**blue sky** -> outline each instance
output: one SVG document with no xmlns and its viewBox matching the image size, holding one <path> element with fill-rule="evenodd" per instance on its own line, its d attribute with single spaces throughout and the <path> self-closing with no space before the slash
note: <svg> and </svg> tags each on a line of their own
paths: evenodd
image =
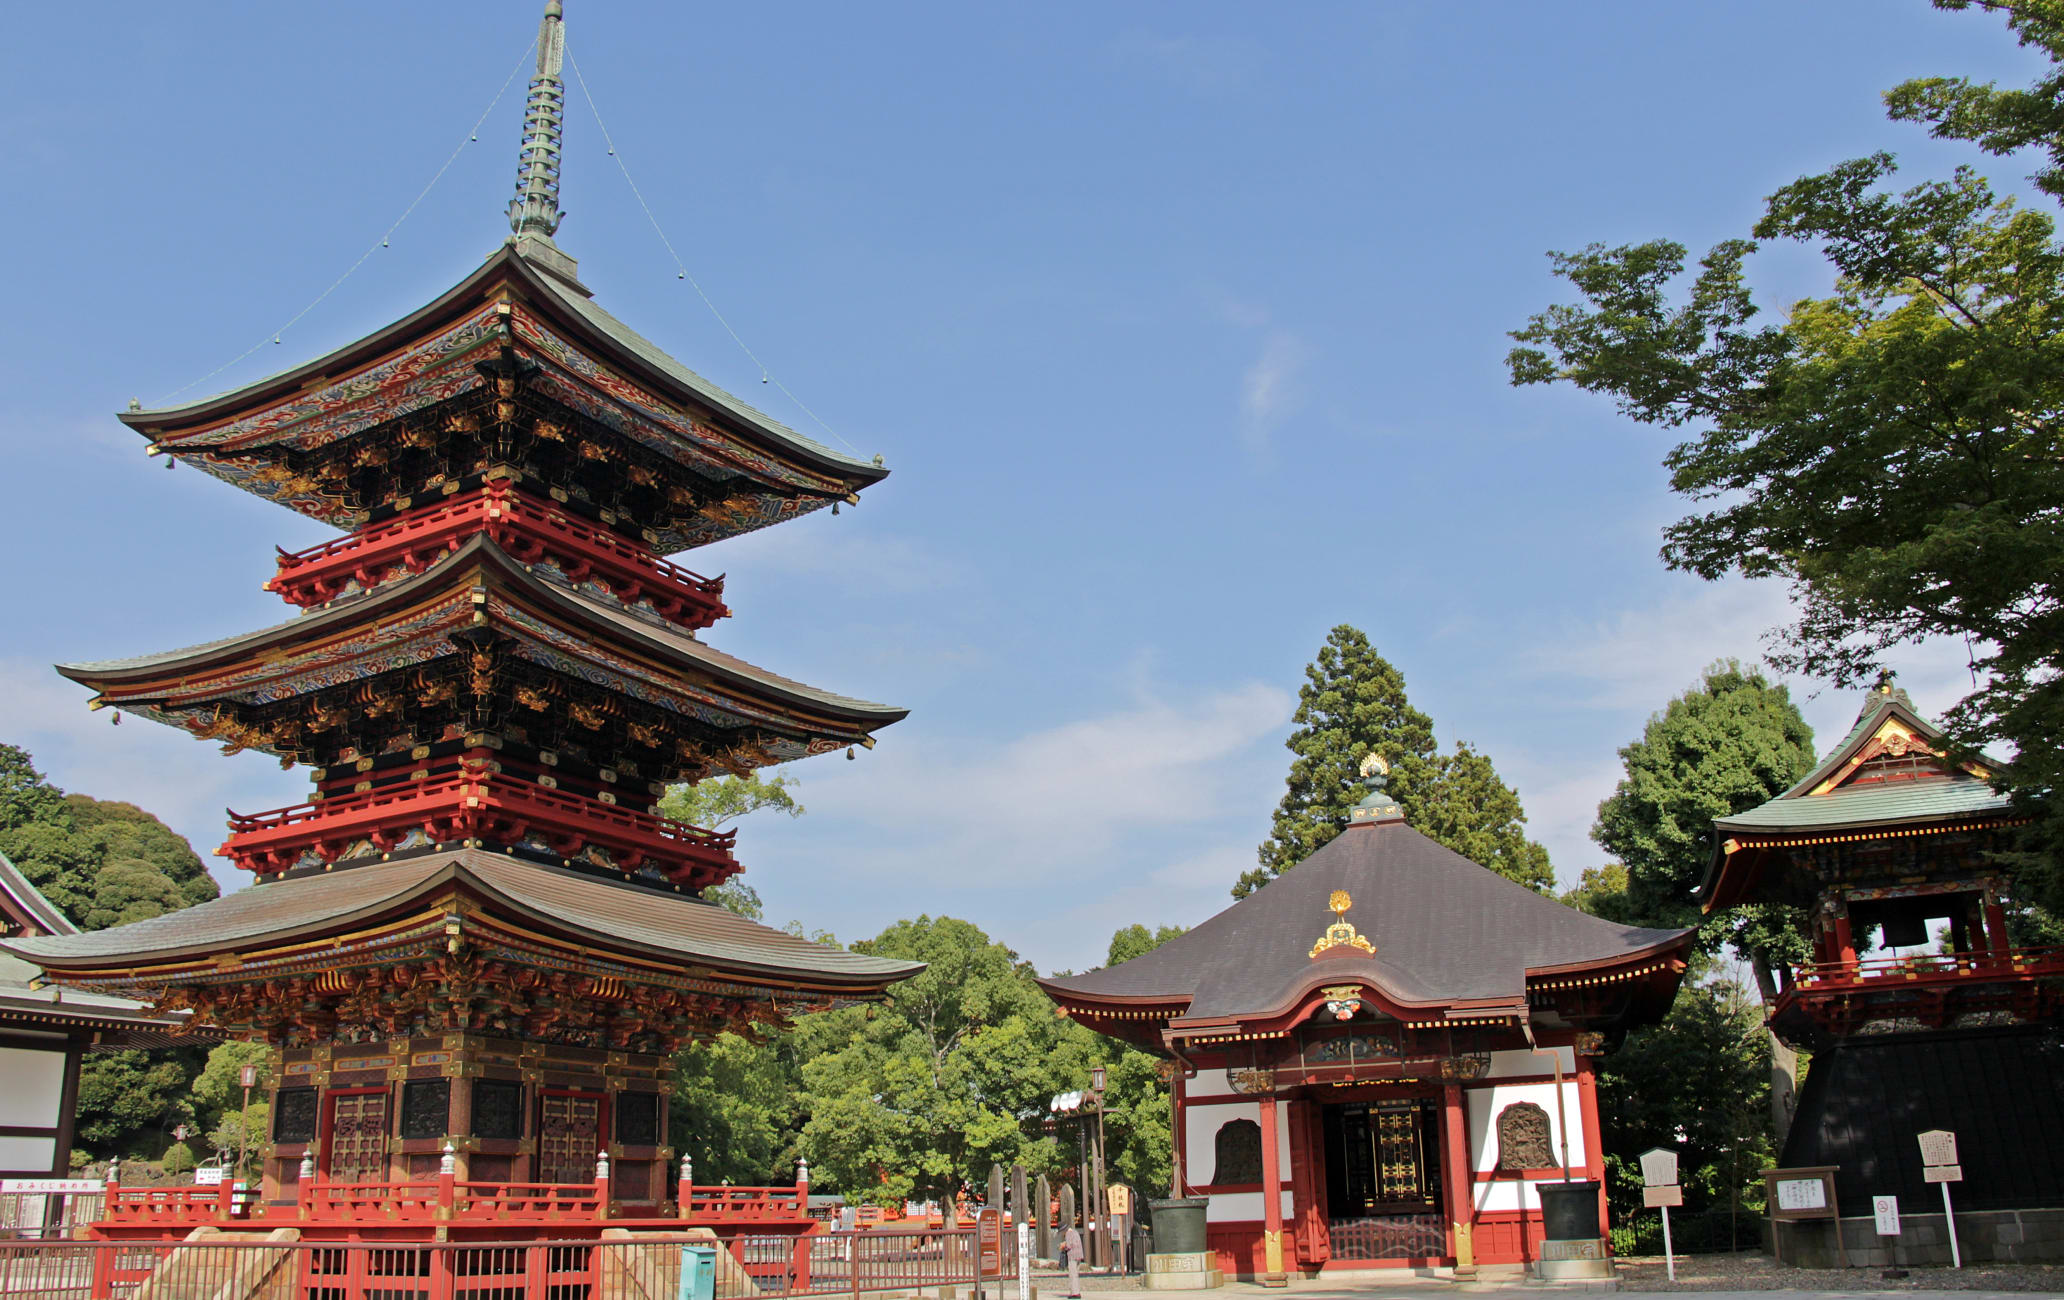
<svg viewBox="0 0 2064 1300">
<path fill-rule="evenodd" d="M 1883 118 L 1878 93 L 1908 75 L 2026 79 L 2035 65 L 1992 20 L 1899 0 L 1580 4 L 671 5 L 569 0 L 568 46 L 634 179 L 700 283 L 771 371 L 836 432 L 820 430 L 749 362 L 675 271 L 572 85 L 561 241 L 602 303 L 693 367 L 818 437 L 884 455 L 895 474 L 857 507 L 676 558 L 731 579 L 715 645 L 812 683 L 913 708 L 872 753 L 800 765 L 804 819 L 745 823 L 739 851 L 772 916 L 860 938 L 919 911 L 967 916 L 1048 969 L 1093 966 L 1117 925 L 1196 922 L 1224 905 L 1280 794 L 1294 690 L 1330 626 L 1357 624 L 1399 668 L 1445 744 L 1470 740 L 1514 783 L 1565 881 L 1603 860 L 1585 832 L 1617 775 L 1616 749 L 1714 657 L 1751 656 L 1787 608 L 1783 589 L 1674 576 L 1657 561 L 1658 528 L 1681 512 L 1658 465 L 1668 439 L 1575 392 L 1507 387 L 1505 332 L 1562 295 L 1544 251 L 1667 235 L 1698 248 L 1747 230 L 1765 193 L 1800 174 L 1880 147 L 1897 150 L 1914 180 L 1969 160 L 2011 185 L 2029 168 L 1948 149 Z M 10 557 L 0 638 L 0 739 L 28 746 L 60 785 L 151 807 L 206 851 L 221 840 L 221 813 L 298 802 L 306 778 L 136 722 L 112 729 L 48 664 L 159 651 L 282 620 L 286 608 L 261 590 L 273 545 L 307 546 L 326 530 L 198 474 L 149 461 L 113 411 L 234 386 L 362 335 L 454 284 L 503 238 L 526 70 L 467 139 L 533 34 L 537 5 L 451 1 L 432 6 L 41 4 L 10 15 L 18 61 L 5 93 L 11 310 L 0 316 L 1 541 Z M 1928 646 L 1900 665 L 1923 707 L 1944 708 L 1968 683 L 1959 647 Z M 1810 254 L 1773 249 L 1756 271 L 1778 303 L 1824 286 Z M 1826 744 L 1853 716 L 1854 698 L 1824 690 L 1805 705 Z M 371 248 L 351 276 L 270 344 L 269 338 Z M 449 157 L 437 186 L 375 246 Z"/>
</svg>

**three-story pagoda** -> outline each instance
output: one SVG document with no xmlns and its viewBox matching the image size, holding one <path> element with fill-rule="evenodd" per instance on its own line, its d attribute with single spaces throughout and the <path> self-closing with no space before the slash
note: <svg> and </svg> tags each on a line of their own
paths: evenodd
<svg viewBox="0 0 2064 1300">
<path fill-rule="evenodd" d="M 542 23 L 509 239 L 457 286 L 389 327 L 309 363 L 195 405 L 122 415 L 159 453 L 347 532 L 337 540 L 280 558 L 268 586 L 299 613 L 278 626 L 164 654 L 60 668 L 106 705 L 315 772 L 308 803 L 233 819 L 222 853 L 257 883 L 206 905 L 115 929 L 9 942 L 61 985 L 134 996 L 280 1050 L 262 1199 L 306 1221 L 340 1205 L 335 1188 L 453 1177 L 506 1232 L 509 1202 L 492 1188 L 607 1184 L 603 1213 L 673 1213 L 666 1112 L 670 1053 L 724 1029 L 752 1029 L 837 1000 L 874 998 L 918 966 L 845 952 L 755 924 L 699 897 L 738 871 L 731 838 L 659 816 L 666 786 L 862 746 L 905 711 L 802 685 L 711 648 L 699 634 L 729 613 L 722 583 L 662 557 L 849 501 L 887 472 L 802 437 L 693 373 L 601 309 L 557 244 L 563 23 L 555 0 Z"/>
</svg>

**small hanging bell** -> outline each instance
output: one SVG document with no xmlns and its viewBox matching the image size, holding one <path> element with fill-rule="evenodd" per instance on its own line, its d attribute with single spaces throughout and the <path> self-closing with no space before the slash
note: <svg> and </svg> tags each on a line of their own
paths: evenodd
<svg viewBox="0 0 2064 1300">
<path fill-rule="evenodd" d="M 855 761 L 856 755 L 854 748 L 849 746 L 846 755 L 847 761 Z"/>
</svg>

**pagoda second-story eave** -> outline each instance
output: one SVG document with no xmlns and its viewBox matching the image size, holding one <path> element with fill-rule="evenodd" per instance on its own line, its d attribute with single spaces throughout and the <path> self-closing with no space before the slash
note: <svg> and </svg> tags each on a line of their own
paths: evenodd
<svg viewBox="0 0 2064 1300">
<path fill-rule="evenodd" d="M 717 651 L 683 630 L 634 611 L 618 600 L 549 580 L 506 553 L 489 537 L 478 535 L 422 572 L 269 628 L 195 647 L 127 660 L 59 666 L 59 672 L 97 692 L 97 702 L 191 729 L 216 705 L 264 705 L 373 679 L 387 673 L 468 653 L 468 634 L 491 634 L 501 652 L 722 731 L 750 728 L 788 739 L 784 748 L 764 761 L 779 761 L 871 741 L 872 732 L 903 718 L 907 711 L 809 687 Z M 280 755 L 262 736 L 224 736 L 225 740 Z"/>
<path fill-rule="evenodd" d="M 299 367 L 187 407 L 124 412 L 120 417 L 159 449 L 245 490 L 341 528 L 364 524 L 371 514 L 316 478 L 283 463 L 291 455 L 310 456 L 385 428 L 399 418 L 486 391 L 495 359 L 508 357 L 524 368 L 529 390 L 666 463 L 678 464 L 710 488 L 711 500 L 695 518 L 653 529 L 648 539 L 665 553 L 774 524 L 847 498 L 886 475 L 886 469 L 832 451 L 751 407 L 675 361 L 594 303 L 580 285 L 536 265 L 512 242 L 451 291 L 392 326 Z"/>
</svg>

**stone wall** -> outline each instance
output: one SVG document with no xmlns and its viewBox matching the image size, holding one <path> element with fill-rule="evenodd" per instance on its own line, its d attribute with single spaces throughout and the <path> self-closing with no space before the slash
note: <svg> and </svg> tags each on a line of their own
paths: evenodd
<svg viewBox="0 0 2064 1300">
<path fill-rule="evenodd" d="M 1808 1268 L 1833 1268 L 1841 1265 L 1833 1234 L 1838 1222 L 1851 1267 L 1873 1267 L 1951 1264 L 1951 1251 L 1942 1212 L 1930 1214 L 1901 1213 L 1901 1234 L 1895 1238 L 1879 1237 L 1872 1216 L 1846 1217 L 1838 1221 L 1803 1221 L 1776 1224 L 1783 1263 Z M 2044 1209 L 1956 1212 L 1958 1244 L 1965 1263 L 2064 1261 L 2064 1209 Z"/>
</svg>

